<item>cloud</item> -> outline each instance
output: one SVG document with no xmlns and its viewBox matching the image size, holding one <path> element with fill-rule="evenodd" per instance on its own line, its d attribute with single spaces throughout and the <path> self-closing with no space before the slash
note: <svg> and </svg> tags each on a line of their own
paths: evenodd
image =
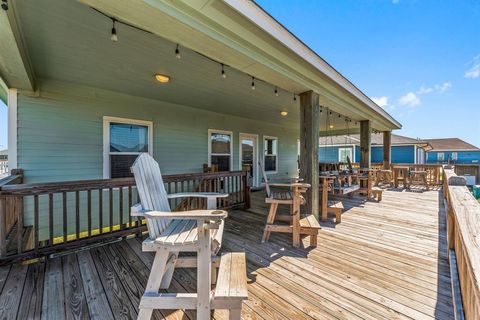
<svg viewBox="0 0 480 320">
<path fill-rule="evenodd" d="M 413 107 L 417 106 L 421 104 L 421 101 L 419 97 L 413 92 L 408 92 L 408 93 L 401 97 L 400 98 L 398 101 L 398 103 L 402 106 L 408 106 Z"/>
<path fill-rule="evenodd" d="M 388 104 L 388 97 L 384 96 L 380 97 L 371 97 L 371 100 L 377 104 L 379 106 L 383 108 L 387 106 Z"/>
<path fill-rule="evenodd" d="M 427 87 L 423 86 L 415 93 L 418 95 L 422 95 L 431 93 L 435 92 L 438 93 L 442 93 L 446 91 L 452 87 L 452 86 L 451 82 L 445 82 L 441 84 L 435 84 L 435 85 L 431 87 Z"/>
<path fill-rule="evenodd" d="M 472 67 L 464 73 L 465 78 L 475 79 L 480 77 L 480 55 L 476 55 L 471 62 Z"/>
</svg>

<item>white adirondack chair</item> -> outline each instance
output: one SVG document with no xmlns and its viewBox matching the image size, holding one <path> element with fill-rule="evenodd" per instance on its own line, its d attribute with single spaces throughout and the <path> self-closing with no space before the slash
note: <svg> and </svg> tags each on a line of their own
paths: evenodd
<svg viewBox="0 0 480 320">
<path fill-rule="evenodd" d="M 210 293 L 212 282 L 212 255 L 216 255 L 221 245 L 224 224 L 223 220 L 227 215 L 226 211 L 216 210 L 217 198 L 229 196 L 228 194 L 212 193 L 187 193 L 167 194 L 163 182 L 158 163 L 149 155 L 145 153 L 137 158 L 132 167 L 141 203 L 131 207 L 131 216 L 145 216 L 150 237 L 143 241 L 142 250 L 156 252 L 145 292 L 140 302 L 138 319 L 150 319 L 153 309 L 197 309 L 197 319 L 210 319 L 211 301 Z M 180 293 L 176 294 L 168 293 L 159 293 L 159 288 L 168 288 L 172 278 L 175 267 L 197 267 L 197 293 Z M 197 210 L 181 212 L 171 212 L 168 199 L 181 197 L 202 197 L 207 199 L 207 210 Z M 179 257 L 179 252 L 198 252 L 197 257 Z"/>
</svg>

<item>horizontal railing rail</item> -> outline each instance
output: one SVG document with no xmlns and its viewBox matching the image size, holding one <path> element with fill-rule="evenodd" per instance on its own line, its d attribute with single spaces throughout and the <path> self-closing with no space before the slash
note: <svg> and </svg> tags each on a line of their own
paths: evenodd
<svg viewBox="0 0 480 320">
<path fill-rule="evenodd" d="M 445 167 L 444 172 L 444 185 L 443 189 L 447 208 L 447 237 L 449 252 L 449 259 L 452 272 L 452 289 L 455 307 L 456 319 L 476 320 L 480 319 L 480 203 L 475 199 L 466 186 L 466 180 L 457 176 L 454 169 Z"/>
<path fill-rule="evenodd" d="M 134 178 L 124 178 L 24 184 L 12 184 L 17 179 L 12 176 L 9 183 L 0 184 L 0 234 L 5 227 L 0 239 L 0 263 L 43 256 L 64 250 L 77 248 L 88 244 L 140 233 L 146 230 L 143 219 L 131 218 L 130 207 L 139 201 Z M 247 185 L 247 173 L 242 171 L 227 172 L 180 174 L 162 176 L 167 193 L 192 192 L 220 192 L 230 194 L 227 198 L 218 199 L 218 208 L 236 208 L 249 206 L 249 189 Z M 185 210 L 206 208 L 206 201 L 201 198 L 177 199 L 170 200 L 171 210 Z M 19 221 L 15 230 L 7 230 L 8 222 L 10 216 Z"/>
</svg>

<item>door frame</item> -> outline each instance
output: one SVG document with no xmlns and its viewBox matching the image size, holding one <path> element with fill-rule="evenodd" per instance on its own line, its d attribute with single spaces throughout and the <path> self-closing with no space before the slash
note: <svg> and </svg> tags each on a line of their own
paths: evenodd
<svg viewBox="0 0 480 320">
<path fill-rule="evenodd" d="M 258 161 L 259 161 L 258 157 L 258 153 L 259 135 L 257 134 L 244 133 L 240 132 L 239 135 L 239 169 L 242 170 L 242 139 L 246 138 L 247 139 L 251 139 L 254 141 L 253 160 L 253 176 L 252 187 L 256 187 L 259 186 L 259 179 L 258 172 L 259 174 Z"/>
</svg>

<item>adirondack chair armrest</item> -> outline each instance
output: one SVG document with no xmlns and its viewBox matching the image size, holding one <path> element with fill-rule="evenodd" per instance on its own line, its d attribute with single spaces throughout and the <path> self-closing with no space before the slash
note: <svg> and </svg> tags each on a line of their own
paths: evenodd
<svg viewBox="0 0 480 320">
<path fill-rule="evenodd" d="M 147 218 L 152 219 L 191 219 L 202 220 L 217 221 L 225 219 L 228 215 L 227 211 L 223 210 L 192 210 L 188 211 L 174 212 L 152 211 L 147 211 L 142 214 Z"/>
<path fill-rule="evenodd" d="M 168 199 L 181 198 L 191 197 L 206 198 L 224 198 L 229 196 L 230 195 L 226 193 L 206 192 L 183 192 L 185 193 L 180 193 L 168 194 L 167 197 Z"/>
</svg>

